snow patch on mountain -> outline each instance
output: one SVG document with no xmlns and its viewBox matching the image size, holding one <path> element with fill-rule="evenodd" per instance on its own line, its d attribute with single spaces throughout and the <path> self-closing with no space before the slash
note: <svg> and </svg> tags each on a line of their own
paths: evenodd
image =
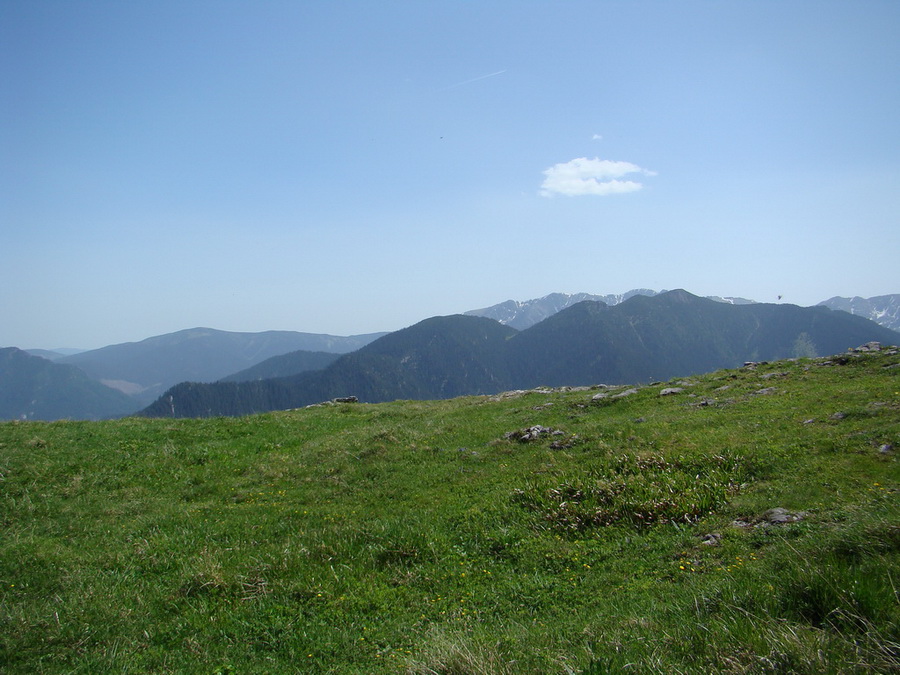
<svg viewBox="0 0 900 675">
<path fill-rule="evenodd" d="M 466 315 L 486 317 L 520 330 L 524 330 L 570 306 L 586 300 L 602 302 L 612 307 L 638 295 L 653 296 L 666 292 L 647 289 L 633 289 L 621 294 L 598 295 L 585 293 L 568 294 L 562 293 L 554 293 L 540 298 L 523 301 L 510 300 L 485 308 L 467 311 Z M 741 298 L 712 296 L 708 299 L 731 304 L 749 304 L 755 302 Z"/>
<path fill-rule="evenodd" d="M 818 304 L 834 310 L 840 310 L 867 318 L 895 331 L 900 331 L 900 294 L 887 295 L 864 298 L 857 296 L 851 298 L 835 296 Z"/>
</svg>

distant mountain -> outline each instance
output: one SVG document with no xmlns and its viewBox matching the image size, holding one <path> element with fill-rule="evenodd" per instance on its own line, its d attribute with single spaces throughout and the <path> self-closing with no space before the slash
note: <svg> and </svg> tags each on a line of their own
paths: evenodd
<svg viewBox="0 0 900 675">
<path fill-rule="evenodd" d="M 150 416 L 236 415 L 302 406 L 336 397 L 355 395 L 364 401 L 375 402 L 398 399 L 433 399 L 547 385 L 623 384 L 662 380 L 736 366 L 748 360 L 771 360 L 799 355 L 831 354 L 871 341 L 900 343 L 900 334 L 860 317 L 822 307 L 803 308 L 792 305 L 730 304 L 708 300 L 680 290 L 649 296 L 638 294 L 615 306 L 593 301 L 580 302 L 521 332 L 484 317 L 466 316 L 436 317 L 381 338 L 353 353 L 341 357 L 325 369 L 283 378 L 243 383 L 179 384 L 141 413 Z"/>
<path fill-rule="evenodd" d="M 818 304 L 837 310 L 840 310 L 869 319 L 894 330 L 900 330 L 900 294 L 892 294 L 867 298 L 855 297 L 851 298 L 841 297 L 833 297 Z"/>
<path fill-rule="evenodd" d="M 293 376 L 252 382 L 182 383 L 172 388 L 140 414 L 155 417 L 171 416 L 196 417 L 219 415 L 238 415 L 304 406 L 340 396 L 354 395 L 365 401 L 380 401 L 407 398 L 413 399 L 448 398 L 471 393 L 488 393 L 504 386 L 506 378 L 496 372 L 506 341 L 517 332 L 490 319 L 457 315 L 427 319 L 411 327 L 388 334 L 355 352 L 342 356 L 324 370 L 304 373 Z"/>
<path fill-rule="evenodd" d="M 39 349 L 24 349 L 27 353 L 54 361 L 64 357 L 84 352 L 87 350 L 71 348 L 60 348 L 51 350 Z"/>
<path fill-rule="evenodd" d="M 99 419 L 130 414 L 140 407 L 138 403 L 129 397 L 90 378 L 75 366 L 58 364 L 15 348 L 0 349 L 0 419 L 56 420 L 61 419 Z"/>
<path fill-rule="evenodd" d="M 636 289 L 620 295 L 595 295 L 584 293 L 573 294 L 553 293 L 540 298 L 523 301 L 510 300 L 485 308 L 467 311 L 463 314 L 470 316 L 479 316 L 493 319 L 518 330 L 524 330 L 575 304 L 585 301 L 601 302 L 610 306 L 618 304 L 636 295 L 656 296 L 656 291 L 645 289 Z"/>
<path fill-rule="evenodd" d="M 617 305 L 637 295 L 655 297 L 659 292 L 648 289 L 634 289 L 622 294 L 594 295 L 583 293 L 572 294 L 554 293 L 541 298 L 524 301 L 509 300 L 486 308 L 467 311 L 464 315 L 481 316 L 494 319 L 519 330 L 524 330 L 575 304 L 588 300 L 603 303 L 610 306 Z M 709 299 L 730 304 L 749 304 L 755 301 L 739 298 L 723 298 L 714 296 Z"/>
<path fill-rule="evenodd" d="M 639 295 L 613 307 L 595 303 L 580 303 L 521 333 L 511 340 L 508 355 L 513 368 L 513 378 L 518 387 L 581 385 L 600 383 L 620 384 L 663 380 L 737 366 L 744 362 L 838 353 L 869 341 L 900 342 L 900 334 L 859 317 L 821 307 L 804 308 L 787 304 L 729 304 L 695 296 L 681 289 L 651 297 Z"/>
<path fill-rule="evenodd" d="M 249 368 L 220 379 L 219 382 L 240 382 L 290 376 L 308 371 L 319 370 L 326 367 L 339 358 L 341 354 L 324 352 L 314 352 L 300 350 L 272 357 Z"/>
<path fill-rule="evenodd" d="M 256 333 L 229 332 L 205 328 L 197 328 L 149 338 L 139 342 L 114 345 L 62 358 L 56 362 L 77 366 L 92 378 L 132 396 L 142 405 L 149 403 L 174 384 L 187 380 L 212 382 L 257 364 L 271 357 L 299 350 L 344 353 L 355 350 L 384 334 L 379 333 L 346 337 L 285 331 L 271 331 Z"/>
<path fill-rule="evenodd" d="M 46 359 L 51 361 L 55 361 L 67 355 L 63 353 L 55 350 L 33 349 L 22 350 L 31 355 Z"/>
</svg>

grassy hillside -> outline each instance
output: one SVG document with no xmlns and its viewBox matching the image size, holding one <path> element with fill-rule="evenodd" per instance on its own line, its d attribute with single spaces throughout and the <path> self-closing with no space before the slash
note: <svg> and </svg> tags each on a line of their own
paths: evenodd
<svg viewBox="0 0 900 675">
<path fill-rule="evenodd" d="M 0 432 L 0 670 L 9 673 L 604 673 L 609 672 L 762 673 L 886 672 L 900 668 L 900 468 L 900 354 L 882 352 L 767 364 L 641 388 L 542 392 L 424 402 L 337 405 L 239 418 L 1 424 Z"/>
</svg>

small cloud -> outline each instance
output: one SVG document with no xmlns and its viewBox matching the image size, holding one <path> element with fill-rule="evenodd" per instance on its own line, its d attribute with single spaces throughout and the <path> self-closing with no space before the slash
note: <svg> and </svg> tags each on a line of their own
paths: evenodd
<svg viewBox="0 0 900 675">
<path fill-rule="evenodd" d="M 599 141 L 603 139 L 603 136 L 595 133 L 595 134 L 592 135 L 592 140 L 596 140 Z"/>
<path fill-rule="evenodd" d="M 588 195 L 607 195 L 638 191 L 644 186 L 635 180 L 619 180 L 627 175 L 636 173 L 651 176 L 656 174 L 629 162 L 585 158 L 583 157 L 554 165 L 544 171 L 545 178 L 541 186 L 540 194 L 545 197 L 551 197 L 557 195 L 571 196 Z"/>
</svg>

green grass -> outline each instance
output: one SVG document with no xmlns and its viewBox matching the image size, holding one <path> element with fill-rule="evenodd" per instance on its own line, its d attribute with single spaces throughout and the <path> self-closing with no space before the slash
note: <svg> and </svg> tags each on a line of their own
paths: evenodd
<svg viewBox="0 0 900 675">
<path fill-rule="evenodd" d="M 471 397 L 445 401 L 339 405 L 240 418 L 1 424 L 0 433 L 0 671 L 12 673 L 608 673 L 790 673 L 900 671 L 900 475 L 896 453 L 878 452 L 883 444 L 900 445 L 900 356 L 881 352 L 826 366 L 822 360 L 800 360 L 694 377 L 679 395 L 659 396 L 666 384 L 646 386 L 628 398 L 590 402 L 594 391 L 531 393 L 509 398 Z M 772 506 L 807 512 L 800 522 L 764 527 L 755 521 Z M 524 444 L 505 434 L 538 424 L 562 431 Z M 703 535 L 721 534 L 719 545 L 704 545 Z"/>
</svg>

